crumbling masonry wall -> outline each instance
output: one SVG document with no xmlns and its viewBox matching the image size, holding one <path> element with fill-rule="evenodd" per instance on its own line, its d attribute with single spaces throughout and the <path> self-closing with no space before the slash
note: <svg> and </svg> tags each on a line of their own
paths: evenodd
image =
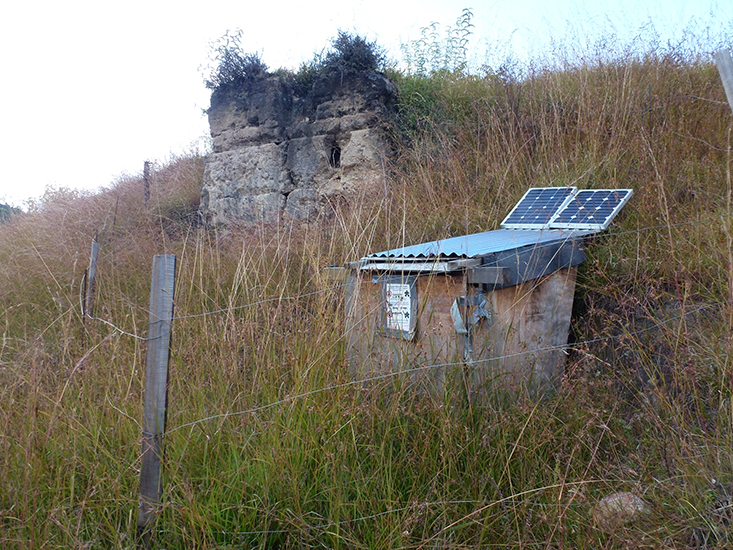
<svg viewBox="0 0 733 550">
<path fill-rule="evenodd" d="M 320 78 L 305 97 L 297 96 L 288 82 L 277 76 L 265 76 L 251 81 L 239 91 L 214 92 L 208 115 L 214 151 L 207 156 L 200 210 L 209 224 L 274 222 L 283 219 L 310 220 L 325 212 L 332 201 L 382 184 L 385 160 L 392 154 L 386 133 L 396 100 L 396 86 L 382 73 L 361 73 Z"/>
</svg>

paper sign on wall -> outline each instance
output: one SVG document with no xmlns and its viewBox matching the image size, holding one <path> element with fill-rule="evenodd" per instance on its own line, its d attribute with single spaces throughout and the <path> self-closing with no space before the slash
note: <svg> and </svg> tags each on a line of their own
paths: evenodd
<svg viewBox="0 0 733 550">
<path fill-rule="evenodd" d="M 383 307 L 383 321 L 381 329 L 384 335 L 408 339 L 412 338 L 416 324 L 417 305 L 416 286 L 414 278 L 395 277 L 384 281 L 382 289 Z"/>
<path fill-rule="evenodd" d="M 386 309 L 386 328 L 396 330 L 410 332 L 411 314 L 411 285 L 405 284 L 387 284 L 385 289 Z"/>
</svg>

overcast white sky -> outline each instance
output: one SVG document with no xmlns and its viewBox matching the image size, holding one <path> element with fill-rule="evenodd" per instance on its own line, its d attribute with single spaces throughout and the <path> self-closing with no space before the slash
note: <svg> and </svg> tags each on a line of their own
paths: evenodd
<svg viewBox="0 0 733 550">
<path fill-rule="evenodd" d="M 29 0 L 5 4 L 0 19 L 0 201 L 22 206 L 26 199 L 42 195 L 47 186 L 94 190 L 109 185 L 125 174 L 140 174 L 145 160 L 161 162 L 194 146 L 209 132 L 204 112 L 210 99 L 198 67 L 207 64 L 208 45 L 230 29 L 242 28 L 244 51 L 259 53 L 269 68 L 296 68 L 326 46 L 339 29 L 358 33 L 388 49 L 391 58 L 399 59 L 399 44 L 419 37 L 420 29 L 436 21 L 442 26 L 453 25 L 464 7 L 473 9 L 475 26 L 471 46 L 472 61 L 480 64 L 499 45 L 521 57 L 529 50 L 540 54 L 550 33 L 559 41 L 569 26 L 588 37 L 611 28 L 632 37 L 648 21 L 674 41 L 691 19 L 729 29 L 733 24 L 733 2 L 713 0 L 294 0 L 266 2 L 215 0 L 195 3 L 178 0 L 129 0 L 117 3 L 80 0 Z"/>
</svg>

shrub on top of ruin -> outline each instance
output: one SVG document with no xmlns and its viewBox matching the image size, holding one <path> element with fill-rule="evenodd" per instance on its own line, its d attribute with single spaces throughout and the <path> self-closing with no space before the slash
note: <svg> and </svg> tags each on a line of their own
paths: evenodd
<svg viewBox="0 0 733 550">
<path fill-rule="evenodd" d="M 312 60 L 301 64 L 297 72 L 292 73 L 286 70 L 281 70 L 277 73 L 283 78 L 290 82 L 296 95 L 300 97 L 305 97 L 312 88 L 314 84 L 321 75 L 322 54 L 316 54 Z"/>
<path fill-rule="evenodd" d="M 204 70 L 205 74 L 204 78 L 205 86 L 214 92 L 224 92 L 238 88 L 255 78 L 267 75 L 268 68 L 257 53 L 247 53 L 243 51 L 241 44 L 242 31 L 239 29 L 233 32 L 228 31 L 217 41 L 210 43 L 209 64 Z"/>
<path fill-rule="evenodd" d="M 337 37 L 331 41 L 332 49 L 325 54 L 321 71 L 325 75 L 347 74 L 376 71 L 380 70 L 385 65 L 386 57 L 384 50 L 373 41 L 371 42 L 358 35 L 352 35 L 347 32 L 339 31 Z"/>
<path fill-rule="evenodd" d="M 330 48 L 314 55 L 313 59 L 302 64 L 296 73 L 291 74 L 294 90 L 297 95 L 304 96 L 308 94 L 317 80 L 337 76 L 341 77 L 366 72 L 376 72 L 382 70 L 386 64 L 386 52 L 374 41 L 370 41 L 363 37 L 343 31 L 339 31 L 337 37 L 331 40 Z"/>
</svg>

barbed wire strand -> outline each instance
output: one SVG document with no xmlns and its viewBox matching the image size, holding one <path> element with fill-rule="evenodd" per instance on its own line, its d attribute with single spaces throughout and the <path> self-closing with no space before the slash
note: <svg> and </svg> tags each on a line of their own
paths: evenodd
<svg viewBox="0 0 733 550">
<path fill-rule="evenodd" d="M 212 420 L 223 419 L 255 413 L 321 393 L 382 380 L 429 369 L 435 369 L 456 366 L 475 366 L 482 363 L 492 362 L 528 354 L 568 350 L 622 337 L 631 337 L 657 329 L 669 323 L 695 313 L 721 305 L 722 302 L 711 303 L 657 323 L 651 326 L 628 333 L 606 336 L 563 345 L 547 347 L 473 361 L 469 364 L 463 361 L 419 366 L 319 388 L 256 407 L 244 410 L 214 415 L 183 424 L 167 431 L 167 435 L 182 429 L 195 426 Z M 484 504 L 470 515 L 474 515 L 494 505 L 507 502 L 537 505 L 547 505 L 543 503 L 529 503 L 514 500 L 524 492 L 494 501 L 454 501 L 423 503 L 417 503 L 335 523 L 331 522 L 305 527 L 320 530 L 374 519 L 385 515 L 404 512 L 412 509 L 461 504 Z M 175 316 L 171 320 L 180 320 L 200 318 L 235 311 L 269 303 L 297 300 L 333 291 L 347 286 L 345 283 L 306 293 L 263 299 L 251 303 L 194 314 Z M 714 221 L 713 217 L 699 220 L 691 220 L 674 224 L 662 224 L 623 232 L 595 234 L 593 238 L 608 238 L 627 235 L 646 231 L 698 224 L 702 221 Z M 123 335 L 145 341 L 151 340 L 125 330 L 107 320 L 84 313 L 87 318 L 105 324 Z M 242 536 L 276 534 L 283 534 L 290 531 L 283 529 L 234 532 L 236 533 L 221 532 L 228 535 Z M 557 242 L 538 245 L 537 250 L 548 246 L 556 246 Z M 122 412 L 109 402 L 116 411 Z M 545 490 L 545 487 L 531 491 Z M 597 480 L 585 480 L 584 483 Z"/>
<path fill-rule="evenodd" d="M 211 311 L 195 314 L 191 314 L 179 316 L 174 316 L 171 320 L 179 320 L 204 317 L 248 308 L 273 302 L 277 302 L 292 301 L 328 292 L 335 289 L 346 286 L 344 283 L 339 285 L 335 285 L 311 292 L 289 296 L 268 298 L 242 305 L 229 307 Z"/>
<path fill-rule="evenodd" d="M 252 307 L 272 302 L 279 302 L 296 300 L 324 293 L 346 286 L 345 284 L 341 284 L 328 287 L 312 292 L 283 297 L 277 297 L 265 299 L 259 301 L 237 306 L 215 310 L 198 314 L 192 314 L 172 317 L 171 321 L 181 320 L 209 316 Z M 148 341 L 160 338 L 159 336 L 153 338 L 140 336 L 125 330 L 105 319 L 87 314 L 85 318 L 100 322 L 110 327 L 123 335 L 128 336 L 141 341 Z"/>
<path fill-rule="evenodd" d="M 570 350 L 599 342 L 634 336 L 655 330 L 669 323 L 710 308 L 722 305 L 722 301 L 702 306 L 674 317 L 664 320 L 652 326 L 637 330 L 632 332 L 606 336 L 583 341 L 523 351 L 505 355 L 475 360 L 470 363 L 459 361 L 417 366 L 341 383 L 318 388 L 245 410 L 216 414 L 180 425 L 167 431 L 166 434 L 170 434 L 182 429 L 195 426 L 212 420 L 223 419 L 255 413 L 318 394 L 361 384 L 365 384 L 426 370 L 457 366 L 474 367 L 480 364 L 498 361 L 531 354 L 543 353 L 553 351 L 561 351 L 566 353 Z"/>
<path fill-rule="evenodd" d="M 461 504 L 484 504 L 488 501 L 470 500 L 462 500 L 460 501 L 426 502 L 416 503 L 386 510 L 366 516 L 334 522 L 324 523 L 317 525 L 310 526 L 306 525 L 305 527 L 312 530 L 321 530 L 329 528 L 338 527 L 369 520 L 388 515 L 421 508 L 438 507 Z M 290 530 L 283 529 L 273 530 L 241 531 L 233 532 L 221 531 L 222 534 L 238 536 L 281 534 L 289 533 Z"/>
<path fill-rule="evenodd" d="M 168 431 L 169 434 L 184 428 L 193 426 L 213 420 L 255 413 L 320 393 L 360 384 L 364 384 L 425 370 L 456 366 L 467 366 L 466 362 L 460 361 L 418 366 L 342 383 L 315 389 L 310 391 L 246 410 L 214 415 L 183 424 Z M 524 351 L 511 354 L 472 361 L 469 366 L 474 366 L 484 363 L 498 361 L 524 355 L 559 350 L 567 353 L 567 350 L 607 340 L 619 338 L 623 336 L 633 336 L 656 329 L 670 322 L 699 311 L 720 305 L 721 301 L 697 308 L 643 329 L 637 330 L 631 333 L 607 336 L 578 342 Z M 331 291 L 347 285 L 339 284 L 315 291 L 291 296 L 266 299 L 230 308 L 224 308 L 214 311 L 176 317 L 173 319 L 199 318 L 205 316 L 236 310 L 272 302 L 279 302 L 309 297 Z M 141 340 L 150 339 L 129 332 L 102 318 L 87 316 L 92 319 L 103 323 L 123 334 Z M 662 225 L 626 232 L 624 234 L 639 232 L 648 229 L 664 228 L 668 225 Z M 683 222 L 676 225 L 686 225 L 691 222 Z"/>
<path fill-rule="evenodd" d="M 91 320 L 100 322 L 110 327 L 118 332 L 122 335 L 128 336 L 138 340 L 145 341 L 149 341 L 154 338 L 143 337 L 133 333 L 124 330 L 113 323 L 105 319 L 87 314 L 86 313 L 86 318 Z"/>
<path fill-rule="evenodd" d="M 171 320 L 181 320 L 205 317 L 248 308 L 273 302 L 292 301 L 324 293 L 348 286 L 347 284 L 342 283 L 311 292 L 289 296 L 268 298 L 245 304 L 194 314 L 175 316 Z M 721 216 L 704 218 L 671 224 L 663 224 L 614 233 L 599 233 L 580 236 L 584 238 L 602 239 L 644 232 L 645 231 L 692 225 L 707 221 L 714 221 Z M 125 330 L 108 320 L 99 317 L 86 314 L 86 318 L 103 323 L 121 334 L 142 341 L 148 341 L 151 339 Z M 550 246 L 557 246 L 557 241 L 539 244 L 535 247 L 538 251 Z M 499 260 L 482 264 L 482 267 L 497 265 Z M 566 242 L 575 238 L 571 233 L 562 242 Z M 723 217 L 733 216 L 733 213 L 721 215 Z"/>
</svg>

